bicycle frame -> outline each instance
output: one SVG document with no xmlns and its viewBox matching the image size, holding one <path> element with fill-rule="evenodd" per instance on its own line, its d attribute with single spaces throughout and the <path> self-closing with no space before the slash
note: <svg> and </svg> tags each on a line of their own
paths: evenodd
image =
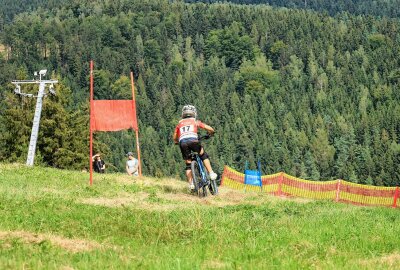
<svg viewBox="0 0 400 270">
<path fill-rule="evenodd" d="M 198 188 L 205 187 L 203 186 L 207 185 L 207 178 L 204 165 L 202 160 L 200 159 L 199 155 L 195 155 L 195 159 L 197 162 L 198 163 L 201 176 L 202 182 L 202 186 Z"/>
<path fill-rule="evenodd" d="M 207 188 L 213 196 L 218 194 L 218 188 L 215 180 L 211 180 L 208 176 L 208 172 L 207 172 L 203 161 L 200 157 L 199 153 L 191 151 L 191 165 L 192 175 L 194 182 L 194 187 L 195 192 L 197 192 L 200 197 L 207 197 Z M 199 137 L 199 141 L 210 138 L 209 134 Z"/>
</svg>

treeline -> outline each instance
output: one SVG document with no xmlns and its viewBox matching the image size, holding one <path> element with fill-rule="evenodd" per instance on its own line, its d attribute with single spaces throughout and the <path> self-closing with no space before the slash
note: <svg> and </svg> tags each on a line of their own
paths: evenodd
<svg viewBox="0 0 400 270">
<path fill-rule="evenodd" d="M 13 19 L 15 15 L 25 12 L 31 12 L 39 8 L 41 8 L 49 10 L 60 7 L 63 2 L 65 3 L 67 1 L 59 0 L 17 0 L 19 1 L 11 0 L 2 0 L 0 3 L 0 32 L 4 27 L 4 25 L 10 23 Z M 71 2 L 76 0 L 66 0 Z"/>
<path fill-rule="evenodd" d="M 68 6 L 52 11 L 44 10 L 17 16 L 1 35 L 1 42 L 9 48 L 11 54 L 0 59 L 1 108 L 0 113 L 0 160 L 24 162 L 26 156 L 35 101 L 18 98 L 12 94 L 11 80 L 31 78 L 33 71 L 46 67 L 61 80 L 57 88 L 59 95 L 55 98 L 47 98 L 40 132 L 37 161 L 56 167 L 73 167 L 79 169 L 87 167 L 88 135 L 89 59 L 95 61 L 95 99 L 130 98 L 129 71 L 134 70 L 136 81 L 140 137 L 145 174 L 158 176 L 183 175 L 184 168 L 178 147 L 173 144 L 171 137 L 183 104 L 194 104 L 198 108 L 199 118 L 216 129 L 216 136 L 205 145 L 219 173 L 226 163 L 241 171 L 247 159 L 253 165 L 260 158 L 264 174 L 282 171 L 307 179 L 345 179 L 355 182 L 382 185 L 395 185 L 400 183 L 400 147 L 399 143 L 400 121 L 400 68 L 399 22 L 395 20 L 359 16 L 341 15 L 335 18 L 305 10 L 277 10 L 264 6 L 252 6 L 225 4 L 188 4 L 157 0 L 121 0 L 117 1 L 82 1 L 77 13 Z M 111 133 L 97 133 L 95 149 L 102 153 L 111 170 L 123 170 L 125 152 L 136 148 L 132 131 Z"/>
<path fill-rule="evenodd" d="M 369 15 L 382 17 L 385 16 L 393 18 L 399 18 L 400 14 L 400 0 L 389 0 L 391 1 L 383 0 L 222 0 L 185 0 L 185 2 L 190 3 L 202 2 L 203 3 L 215 3 L 228 2 L 237 4 L 258 5 L 262 4 L 277 7 L 284 7 L 292 9 L 309 9 L 321 12 L 325 12 L 330 15 L 333 16 L 340 13 L 347 12 L 354 15 Z"/>
</svg>

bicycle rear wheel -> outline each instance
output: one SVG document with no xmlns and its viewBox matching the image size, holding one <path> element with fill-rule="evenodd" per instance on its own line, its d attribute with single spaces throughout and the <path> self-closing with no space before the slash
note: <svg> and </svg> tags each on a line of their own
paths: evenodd
<svg viewBox="0 0 400 270">
<path fill-rule="evenodd" d="M 192 180 L 195 188 L 194 190 L 197 195 L 200 196 L 200 192 L 199 188 L 201 180 L 201 176 L 199 168 L 197 161 L 196 162 L 195 160 L 191 162 Z"/>
</svg>

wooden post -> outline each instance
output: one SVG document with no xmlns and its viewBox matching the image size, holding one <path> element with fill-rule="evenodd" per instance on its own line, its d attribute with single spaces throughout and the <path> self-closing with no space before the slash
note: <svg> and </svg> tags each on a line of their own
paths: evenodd
<svg viewBox="0 0 400 270">
<path fill-rule="evenodd" d="M 282 196 L 282 191 L 283 175 L 285 173 L 281 172 L 279 176 L 278 192 L 278 196 Z"/>
<path fill-rule="evenodd" d="M 93 75 L 93 60 L 91 60 L 90 63 L 90 114 L 89 128 L 90 130 L 90 154 L 89 159 L 90 181 L 90 185 L 94 184 L 93 183 L 93 162 L 92 158 L 93 154 L 93 134 L 92 130 L 93 108 L 93 80 L 94 82 Z"/>
<path fill-rule="evenodd" d="M 393 208 L 396 208 L 397 206 L 397 200 L 399 196 L 399 188 L 397 185 L 396 190 L 394 196 L 393 204 Z"/>
<path fill-rule="evenodd" d="M 136 125 L 137 127 L 135 131 L 136 133 L 136 142 L 138 158 L 139 172 L 139 176 L 142 176 L 141 160 L 140 155 L 140 148 L 138 130 L 139 129 L 138 124 L 137 111 L 135 95 L 134 82 L 134 76 L 132 70 L 130 74 L 131 80 L 132 96 L 134 104 L 135 104 L 135 111 Z"/>
<path fill-rule="evenodd" d="M 224 179 L 226 176 L 227 166 L 224 166 L 223 175 L 222 173 L 221 179 L 220 186 L 223 186 Z"/>
<path fill-rule="evenodd" d="M 335 201 L 338 202 L 340 199 L 340 192 L 341 180 L 339 179 L 337 184 L 336 191 L 336 197 Z"/>
</svg>

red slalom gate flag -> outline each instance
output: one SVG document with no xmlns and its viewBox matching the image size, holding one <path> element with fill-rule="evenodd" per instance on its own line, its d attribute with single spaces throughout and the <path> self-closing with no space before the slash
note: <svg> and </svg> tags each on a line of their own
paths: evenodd
<svg viewBox="0 0 400 270">
<path fill-rule="evenodd" d="M 92 131 L 117 131 L 132 128 L 136 131 L 138 128 L 136 116 L 136 109 L 135 100 L 92 100 L 91 113 L 91 127 Z"/>
<path fill-rule="evenodd" d="M 131 128 L 135 130 L 136 136 L 136 144 L 137 148 L 139 176 L 142 176 L 139 141 L 137 117 L 135 97 L 133 73 L 131 71 L 131 76 L 132 100 L 94 100 L 94 77 L 93 73 L 94 67 L 93 61 L 90 61 L 90 123 L 89 127 L 90 131 L 89 147 L 90 147 L 89 153 L 90 185 L 92 185 L 93 181 L 93 132 L 98 131 L 118 131 Z"/>
</svg>

